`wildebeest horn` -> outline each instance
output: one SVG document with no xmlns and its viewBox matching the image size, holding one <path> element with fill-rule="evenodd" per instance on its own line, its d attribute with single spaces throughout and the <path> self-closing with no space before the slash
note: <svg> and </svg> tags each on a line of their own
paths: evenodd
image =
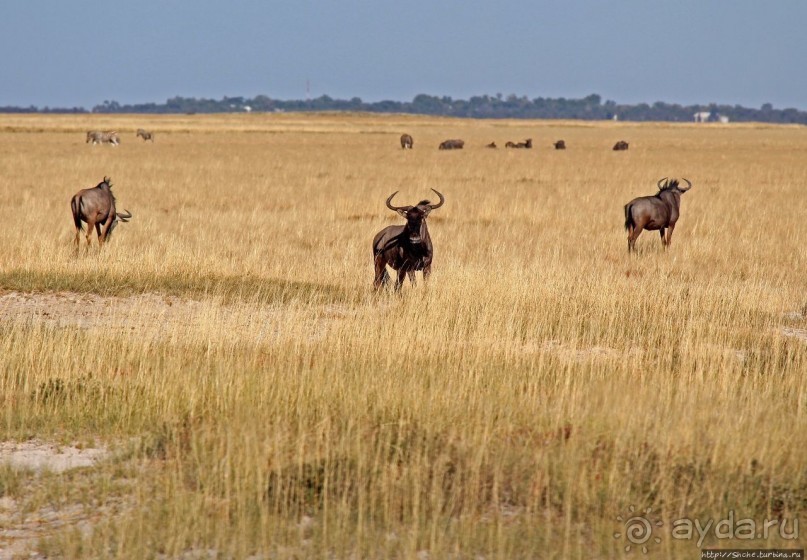
<svg viewBox="0 0 807 560">
<path fill-rule="evenodd" d="M 111 182 L 111 177 L 104 176 L 103 182 L 110 184 Z"/>
<path fill-rule="evenodd" d="M 689 186 L 685 188 L 681 188 L 679 187 L 680 190 L 685 191 L 689 190 L 692 186 L 692 184 L 688 179 L 684 178 L 681 179 L 686 182 L 688 185 Z"/>
<path fill-rule="evenodd" d="M 391 204 L 391 201 L 393 198 L 399 191 L 396 191 L 390 195 L 386 201 L 386 206 L 390 209 L 396 212 L 400 211 L 401 210 L 407 210 L 409 207 L 408 206 L 396 207 Z"/>
<path fill-rule="evenodd" d="M 439 203 L 435 204 L 431 204 L 429 205 L 432 210 L 438 208 L 444 204 L 445 200 L 443 195 L 439 192 L 432 188 L 431 190 L 436 193 L 440 200 Z"/>
<path fill-rule="evenodd" d="M 657 186 L 660 191 L 662 188 L 662 183 L 668 178 L 666 177 L 665 177 L 658 181 Z"/>
<path fill-rule="evenodd" d="M 115 216 L 121 220 L 121 221 L 126 222 L 132 217 L 132 213 L 125 209 L 123 213 L 119 213 Z"/>
</svg>

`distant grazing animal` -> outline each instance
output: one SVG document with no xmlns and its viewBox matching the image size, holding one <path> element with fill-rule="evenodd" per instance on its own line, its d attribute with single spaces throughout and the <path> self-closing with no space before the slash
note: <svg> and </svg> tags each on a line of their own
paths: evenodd
<svg viewBox="0 0 807 560">
<path fill-rule="evenodd" d="M 88 131 L 87 134 L 85 143 L 93 143 L 91 145 L 108 143 L 114 146 L 119 145 L 120 141 L 116 131 Z"/>
<path fill-rule="evenodd" d="M 625 140 L 620 140 L 614 145 L 613 150 L 615 151 L 619 151 L 628 150 L 629 146 L 628 142 L 624 141 Z"/>
<path fill-rule="evenodd" d="M 669 180 L 665 177 L 658 182 L 659 191 L 656 195 L 635 198 L 624 207 L 625 217 L 625 227 L 628 232 L 628 252 L 635 251 L 635 242 L 643 229 L 652 230 L 659 230 L 664 248 L 669 247 L 673 231 L 679 215 L 680 203 L 680 195 L 692 188 L 692 183 L 688 179 L 683 179 L 689 186 L 681 188 L 677 179 Z"/>
<path fill-rule="evenodd" d="M 464 145 L 464 141 L 460 139 L 450 139 L 442 142 L 439 146 L 439 150 L 463 149 Z"/>
<path fill-rule="evenodd" d="M 382 229 L 373 239 L 373 251 L 375 270 L 374 288 L 377 290 L 388 283 L 389 275 L 386 266 L 388 265 L 398 272 L 395 290 L 400 290 L 407 275 L 414 285 L 415 279 L 415 271 L 423 270 L 424 281 L 430 276 L 433 253 L 433 246 L 426 223 L 426 219 L 431 211 L 443 205 L 445 200 L 441 193 L 432 188 L 439 198 L 439 203 L 431 204 L 429 200 L 423 200 L 414 206 L 394 206 L 390 203 L 398 191 L 387 197 L 386 206 L 406 219 L 406 225 L 392 225 Z"/>
<path fill-rule="evenodd" d="M 497 148 L 495 141 L 488 144 L 485 146 L 488 148 Z"/>
<path fill-rule="evenodd" d="M 508 141 L 505 145 L 506 148 L 514 148 L 521 149 L 525 148 L 528 149 L 532 148 L 532 139 L 528 139 L 524 142 L 515 143 Z"/>
<path fill-rule="evenodd" d="M 408 134 L 404 134 L 400 137 L 400 141 L 402 149 L 413 149 L 413 137 Z"/>
<path fill-rule="evenodd" d="M 559 140 L 553 143 L 554 147 L 557 150 L 564 150 L 566 149 L 566 145 L 564 140 Z"/>
<path fill-rule="evenodd" d="M 145 129 L 138 129 L 136 135 L 136 137 L 142 137 L 144 141 L 154 141 L 154 135 L 152 132 L 144 130 Z"/>
<path fill-rule="evenodd" d="M 86 236 L 88 248 L 90 246 L 92 231 L 95 227 L 100 247 L 110 237 L 118 222 L 127 222 L 132 216 L 131 212 L 116 213 L 116 201 L 111 189 L 111 178 L 104 177 L 103 181 L 94 187 L 81 190 L 72 197 L 71 204 L 71 209 L 76 230 L 75 243 L 78 250 L 80 234 L 83 228 L 81 222 L 87 222 L 87 232 Z"/>
</svg>

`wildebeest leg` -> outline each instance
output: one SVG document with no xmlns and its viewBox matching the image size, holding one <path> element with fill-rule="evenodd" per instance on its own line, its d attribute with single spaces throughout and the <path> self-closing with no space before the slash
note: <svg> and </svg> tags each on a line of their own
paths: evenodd
<svg viewBox="0 0 807 560">
<path fill-rule="evenodd" d="M 662 244 L 666 247 L 667 241 L 666 243 L 665 233 L 666 229 L 665 228 L 661 228 L 659 231 Z"/>
<path fill-rule="evenodd" d="M 643 230 L 642 226 L 635 226 L 629 230 L 628 241 L 628 251 L 631 252 L 631 251 L 636 252 L 635 245 L 636 240 Z"/>
<path fill-rule="evenodd" d="M 389 275 L 386 269 L 386 263 L 382 255 L 376 255 L 374 259 L 375 269 L 374 289 L 378 290 L 383 286 L 381 285 L 386 285 L 389 279 Z"/>
<path fill-rule="evenodd" d="M 404 280 L 408 272 L 407 268 L 402 266 L 398 271 L 395 287 L 395 291 L 400 291 L 404 282 Z"/>
<path fill-rule="evenodd" d="M 100 224 L 96 224 L 96 231 L 98 237 L 99 247 L 102 247 L 106 239 L 108 232 L 109 227 L 105 224 L 102 230 Z"/>
<path fill-rule="evenodd" d="M 416 284 L 416 277 L 415 270 L 411 270 L 407 272 L 408 276 L 408 277 L 411 283 L 414 285 Z"/>
<path fill-rule="evenodd" d="M 87 223 L 87 231 L 86 235 L 87 247 L 89 248 L 91 245 L 91 236 L 93 232 L 94 229 L 98 230 L 98 226 L 95 222 L 89 221 Z"/>
<path fill-rule="evenodd" d="M 675 226 L 674 225 L 670 225 L 668 230 L 666 234 L 666 247 L 669 247 L 671 244 L 671 239 L 673 231 Z"/>
</svg>

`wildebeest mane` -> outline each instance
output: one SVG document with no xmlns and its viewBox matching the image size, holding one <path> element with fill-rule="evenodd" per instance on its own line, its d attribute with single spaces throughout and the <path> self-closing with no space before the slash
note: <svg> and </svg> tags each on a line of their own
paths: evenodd
<svg viewBox="0 0 807 560">
<path fill-rule="evenodd" d="M 105 184 L 107 185 L 111 199 L 113 204 L 116 202 L 116 198 L 112 190 L 113 184 L 111 183 L 111 179 L 105 177 L 103 181 L 101 181 L 97 186 L 96 184 L 96 188 L 100 188 Z"/>
<path fill-rule="evenodd" d="M 431 204 L 430 201 L 431 200 L 422 200 L 416 205 L 419 206 L 427 205 Z"/>
</svg>

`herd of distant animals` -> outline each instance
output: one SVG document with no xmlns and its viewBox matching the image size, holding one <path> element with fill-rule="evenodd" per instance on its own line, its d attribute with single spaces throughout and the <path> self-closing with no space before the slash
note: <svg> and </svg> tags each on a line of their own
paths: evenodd
<svg viewBox="0 0 807 560">
<path fill-rule="evenodd" d="M 464 140 L 458 139 L 449 139 L 440 143 L 438 147 L 439 150 L 463 149 L 465 144 Z M 531 149 L 533 146 L 531 137 L 523 142 L 516 142 L 508 141 L 504 144 L 506 148 L 523 149 Z M 413 149 L 414 143 L 413 137 L 408 134 L 403 134 L 400 139 L 402 149 Z M 615 151 L 619 151 L 628 150 L 629 146 L 628 141 L 620 140 L 611 148 Z M 565 150 L 567 146 L 564 140 L 562 139 L 553 143 L 553 147 L 557 150 Z M 497 149 L 497 145 L 494 141 L 484 146 L 487 148 Z"/>
<path fill-rule="evenodd" d="M 93 130 L 86 133 L 86 143 L 97 144 L 105 144 L 107 143 L 114 146 L 118 146 L 121 143 L 117 131 L 101 131 Z M 145 141 L 154 141 L 154 135 L 152 132 L 142 129 L 138 129 L 136 133 L 136 137 L 141 137 Z"/>
<path fill-rule="evenodd" d="M 426 222 L 429 213 L 445 204 L 445 196 L 433 188 L 439 199 L 436 205 L 425 199 L 413 206 L 392 206 L 392 200 L 398 191 L 386 198 L 386 206 L 406 220 L 406 224 L 386 226 L 374 237 L 372 245 L 375 273 L 373 285 L 376 290 L 386 286 L 390 279 L 387 266 L 397 271 L 396 291 L 400 290 L 406 277 L 414 284 L 416 271 L 422 271 L 425 280 L 430 276 L 433 257 L 433 247 Z M 635 252 L 635 242 L 643 230 L 659 230 L 663 247 L 669 247 L 673 231 L 680 214 L 680 197 L 693 186 L 686 178 L 687 187 L 682 187 L 678 180 L 665 178 L 657 183 L 658 191 L 655 195 L 637 197 L 624 206 L 625 221 L 624 226 L 628 233 L 628 253 Z M 83 223 L 87 224 L 86 242 L 89 248 L 94 228 L 101 248 L 110 237 L 118 222 L 127 222 L 132 216 L 131 211 L 118 212 L 110 178 L 105 176 L 95 187 L 80 190 L 71 198 L 71 208 L 75 229 L 75 245 L 78 252 Z M 116 131 L 87 131 L 86 143 L 119 145 L 120 141 Z M 460 139 L 448 139 L 439 144 L 439 150 L 463 149 L 465 142 Z M 504 147 L 516 149 L 532 149 L 532 138 L 521 142 L 507 142 Z M 414 141 L 411 135 L 403 134 L 400 139 L 402 149 L 413 149 Z M 136 135 L 144 141 L 154 141 L 154 133 L 138 128 Z M 620 139 L 613 147 L 614 151 L 628 150 L 628 143 Z M 555 150 L 566 149 L 565 140 L 559 140 L 553 143 Z M 495 142 L 491 142 L 486 148 L 497 148 Z"/>
</svg>

